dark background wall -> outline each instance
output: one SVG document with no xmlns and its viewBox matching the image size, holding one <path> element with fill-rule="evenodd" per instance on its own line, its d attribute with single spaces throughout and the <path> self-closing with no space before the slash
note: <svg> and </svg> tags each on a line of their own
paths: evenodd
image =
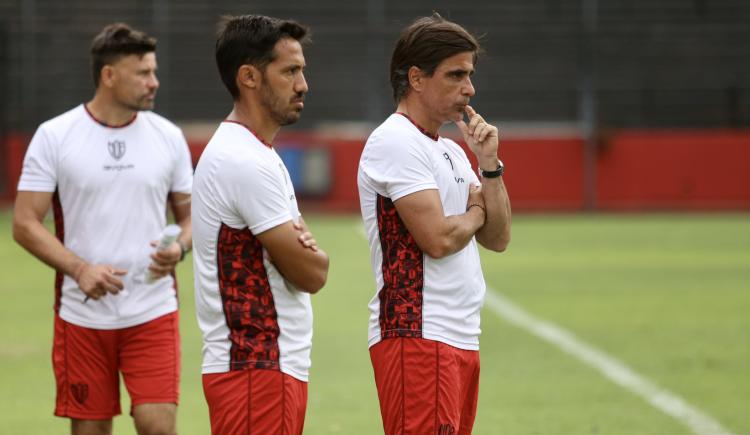
<svg viewBox="0 0 750 435">
<path fill-rule="evenodd" d="M 13 197 L 27 141 L 39 123 L 91 98 L 93 91 L 88 55 L 90 40 L 106 24 L 121 20 L 157 37 L 160 87 L 156 110 L 183 126 L 196 160 L 217 122 L 229 112 L 232 104 L 218 77 L 213 60 L 214 31 L 220 15 L 256 13 L 296 19 L 312 28 L 314 43 L 305 50 L 308 66 L 306 73 L 311 90 L 301 122 L 283 132 L 294 137 L 278 140 L 278 148 L 289 160 L 301 180 L 322 178 L 323 182 L 294 184 L 304 199 L 307 192 L 331 209 L 357 210 L 355 173 L 359 154 L 369 129 L 393 110 L 388 75 L 389 55 L 401 29 L 415 18 L 436 11 L 481 36 L 485 51 L 474 79 L 478 93 L 471 103 L 502 129 L 502 156 L 508 168 L 506 179 L 516 210 L 675 209 L 750 209 L 750 0 L 487 0 L 481 1 L 411 0 L 293 1 L 123 0 L 116 2 L 85 0 L 0 0 L 0 203 Z M 320 166 L 303 164 L 308 157 L 327 155 Z M 321 192 L 309 187 L 329 186 Z"/>
<path fill-rule="evenodd" d="M 227 113 L 230 103 L 216 73 L 213 58 L 214 29 L 220 14 L 260 13 L 297 19 L 313 28 L 314 43 L 306 52 L 311 92 L 303 121 L 297 128 L 309 129 L 326 121 L 377 121 L 393 109 L 386 75 L 390 50 L 401 28 L 416 17 L 435 10 L 482 36 L 487 55 L 479 62 L 475 83 L 479 92 L 474 102 L 488 118 L 506 121 L 578 121 L 582 101 L 593 101 L 598 125 L 609 127 L 750 127 L 750 3 L 746 0 L 557 0 L 429 1 L 425 0 L 295 1 L 122 0 L 115 2 L 83 0 L 0 0 L 0 113 L 3 129 L 31 131 L 41 122 L 89 98 L 93 92 L 88 65 L 88 48 L 91 38 L 108 22 L 123 21 L 158 37 L 161 87 L 156 110 L 177 121 L 219 119 Z M 582 90 L 591 89 L 594 99 L 582 100 Z"/>
</svg>

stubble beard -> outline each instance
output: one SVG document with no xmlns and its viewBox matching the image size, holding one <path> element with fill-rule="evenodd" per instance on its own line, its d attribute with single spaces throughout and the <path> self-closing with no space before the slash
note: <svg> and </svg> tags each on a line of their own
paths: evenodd
<svg viewBox="0 0 750 435">
<path fill-rule="evenodd" d="M 287 109 L 288 106 L 282 100 L 269 86 L 264 84 L 261 89 L 261 104 L 267 111 L 274 122 L 281 126 L 291 125 L 299 120 L 301 116 L 301 110 Z"/>
<path fill-rule="evenodd" d="M 125 108 L 132 111 L 138 111 L 153 110 L 155 101 L 154 99 L 149 100 L 146 95 L 142 97 L 137 99 L 133 101 L 119 101 L 120 105 Z"/>
</svg>

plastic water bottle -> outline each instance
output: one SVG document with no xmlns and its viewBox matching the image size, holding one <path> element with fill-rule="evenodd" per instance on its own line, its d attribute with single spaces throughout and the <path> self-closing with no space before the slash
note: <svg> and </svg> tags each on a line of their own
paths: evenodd
<svg viewBox="0 0 750 435">
<path fill-rule="evenodd" d="M 175 224 L 170 224 L 164 228 L 158 245 L 155 250 L 159 251 L 164 250 L 177 240 L 182 230 L 180 226 Z M 147 270 L 147 282 L 152 283 L 156 280 L 151 274 L 150 270 Z"/>
</svg>

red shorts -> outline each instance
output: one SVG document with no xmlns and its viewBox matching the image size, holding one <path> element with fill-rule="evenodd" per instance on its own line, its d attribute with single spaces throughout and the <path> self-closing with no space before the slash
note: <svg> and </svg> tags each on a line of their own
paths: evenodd
<svg viewBox="0 0 750 435">
<path fill-rule="evenodd" d="M 52 360 L 56 379 L 57 393 L 55 415 L 79 419 L 109 419 L 120 414 L 119 373 L 121 372 L 133 406 L 148 403 L 177 403 L 179 391 L 180 359 L 179 317 L 176 311 L 143 324 L 121 329 L 101 330 L 82 327 L 66 322 L 56 314 Z"/>
<path fill-rule="evenodd" d="M 385 435 L 412 435 L 416 434 L 447 435 L 467 435 L 471 433 L 476 413 L 480 372 L 479 352 L 459 349 L 440 342 L 417 338 L 388 338 L 372 346 L 370 352 L 380 404 Z"/>
<path fill-rule="evenodd" d="M 209 410 L 212 434 L 221 435 L 244 434 L 278 434 L 293 435 L 302 434 L 307 400 L 307 383 L 279 371 L 259 369 L 242 370 L 207 374 L 203 375 L 203 387 Z"/>
</svg>

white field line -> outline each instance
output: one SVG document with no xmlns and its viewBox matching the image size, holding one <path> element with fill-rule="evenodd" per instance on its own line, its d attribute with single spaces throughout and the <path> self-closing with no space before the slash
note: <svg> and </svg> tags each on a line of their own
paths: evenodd
<svg viewBox="0 0 750 435">
<path fill-rule="evenodd" d="M 485 301 L 488 308 L 505 320 L 555 346 L 602 373 L 608 379 L 644 399 L 654 407 L 685 425 L 698 435 L 734 435 L 718 422 L 698 409 L 692 406 L 679 396 L 654 384 L 611 356 L 583 342 L 567 331 L 549 322 L 539 319 L 528 313 L 495 290 L 488 288 Z"/>
<path fill-rule="evenodd" d="M 488 287 L 485 299 L 485 303 L 489 309 L 506 321 L 544 340 L 576 358 L 585 364 L 601 372 L 607 379 L 644 399 L 654 407 L 685 425 L 697 435 L 734 435 L 713 418 L 692 406 L 679 396 L 654 384 L 614 358 L 576 338 L 573 334 L 551 323 L 535 317 L 512 302 L 496 290 Z M 356 231 L 361 237 L 368 239 L 361 222 L 356 227 Z"/>
</svg>

